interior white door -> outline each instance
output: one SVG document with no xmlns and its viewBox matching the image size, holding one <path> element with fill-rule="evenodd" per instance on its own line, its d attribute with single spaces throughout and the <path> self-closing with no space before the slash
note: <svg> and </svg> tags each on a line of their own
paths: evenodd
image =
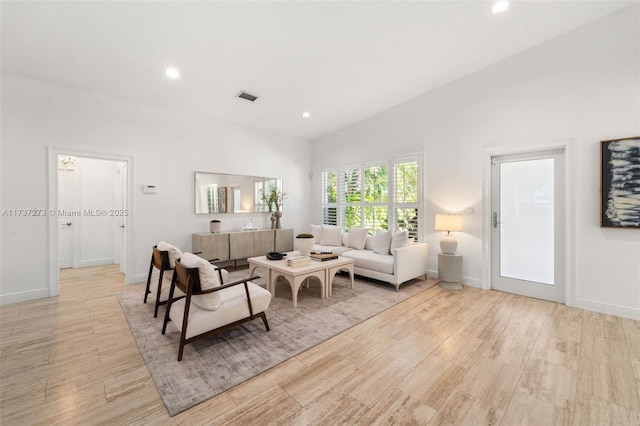
<svg viewBox="0 0 640 426">
<path fill-rule="evenodd" d="M 116 232 L 120 233 L 119 237 L 120 241 L 120 272 L 126 275 L 128 253 L 127 252 L 127 234 L 128 230 L 126 226 L 126 223 L 129 212 L 128 207 L 128 189 L 127 185 L 128 177 L 127 163 L 123 163 L 120 169 L 120 189 L 119 193 L 121 200 L 121 215 L 119 216 L 119 228 Z"/>
<path fill-rule="evenodd" d="M 565 193 L 564 170 L 564 150 L 558 150 L 492 157 L 492 215 L 491 219 L 492 237 L 492 289 L 563 303 L 565 299 L 565 260 L 564 203 Z"/>
<path fill-rule="evenodd" d="M 57 217 L 58 223 L 58 268 L 68 268 L 73 267 L 74 255 L 74 228 L 77 210 L 75 193 L 77 173 L 73 170 L 62 170 L 58 172 L 58 213 Z"/>
</svg>

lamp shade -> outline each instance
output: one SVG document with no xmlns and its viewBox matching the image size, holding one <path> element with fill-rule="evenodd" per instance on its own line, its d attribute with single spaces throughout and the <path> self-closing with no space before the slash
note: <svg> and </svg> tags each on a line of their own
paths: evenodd
<svg viewBox="0 0 640 426">
<path fill-rule="evenodd" d="M 435 223 L 435 230 L 446 231 L 462 231 L 462 216 L 453 214 L 436 214 Z"/>
</svg>

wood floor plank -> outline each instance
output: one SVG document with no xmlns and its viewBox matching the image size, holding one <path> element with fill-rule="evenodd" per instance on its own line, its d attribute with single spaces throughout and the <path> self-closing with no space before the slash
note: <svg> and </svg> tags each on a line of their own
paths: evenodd
<svg viewBox="0 0 640 426">
<path fill-rule="evenodd" d="M 368 407 L 372 407 L 376 402 L 382 398 L 389 388 L 393 387 L 411 372 L 412 367 L 407 364 L 403 360 L 392 358 L 384 354 L 381 354 L 358 368 L 355 372 L 351 374 L 343 380 L 339 382 L 338 387 Z"/>
<path fill-rule="evenodd" d="M 590 358 L 581 358 L 580 365 L 579 387 L 581 392 L 585 393 L 590 398 L 596 398 L 626 407 L 632 410 L 640 412 L 640 396 L 636 382 L 633 373 L 633 369 L 630 363 L 612 363 Z"/>
<path fill-rule="evenodd" d="M 357 424 L 362 426 L 373 425 L 426 425 L 436 412 L 436 410 L 428 405 L 417 400 L 410 395 L 394 387 L 382 397 L 360 420 Z"/>
<path fill-rule="evenodd" d="M 286 425 L 324 425 L 328 426 L 337 425 L 354 425 L 358 424 L 363 416 L 369 410 L 366 406 L 351 396 L 343 392 L 336 388 L 333 388 L 324 393 L 324 394 L 296 412 L 291 416 L 283 420 L 281 424 Z"/>
<path fill-rule="evenodd" d="M 419 401 L 427 404 L 435 409 L 439 409 L 449 395 L 458 385 L 465 373 L 466 369 L 435 355 L 431 355 L 422 363 L 418 366 L 399 383 L 398 382 L 397 388 L 411 395 Z"/>
<path fill-rule="evenodd" d="M 546 360 L 533 359 L 529 361 L 523 371 L 517 389 L 530 395 L 536 398 L 550 403 L 561 408 L 572 410 L 575 404 L 576 390 L 578 378 L 578 371 L 564 366 L 555 364 Z"/>
<path fill-rule="evenodd" d="M 545 426 L 568 426 L 573 424 L 571 410 L 560 408 L 548 402 L 540 400 L 521 391 L 517 391 L 513 395 L 505 413 L 502 423 L 504 425 L 516 425 Z M 604 424 L 606 423 L 576 423 L 576 425 Z"/>
<path fill-rule="evenodd" d="M 503 411 L 505 410 L 512 396 L 517 383 L 520 377 L 521 370 L 491 358 L 481 356 L 468 370 L 456 388 L 461 391 L 471 395 L 484 402 Z"/>
<path fill-rule="evenodd" d="M 498 425 L 504 414 L 503 411 L 484 403 L 470 395 L 455 389 L 448 397 L 443 405 L 427 424 L 430 425 Z"/>
</svg>

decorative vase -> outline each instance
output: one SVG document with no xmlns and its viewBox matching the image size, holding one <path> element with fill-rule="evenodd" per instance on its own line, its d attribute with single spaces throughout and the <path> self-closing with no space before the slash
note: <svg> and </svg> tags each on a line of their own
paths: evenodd
<svg viewBox="0 0 640 426">
<path fill-rule="evenodd" d="M 281 229 L 281 226 L 280 219 L 282 215 L 282 213 L 281 211 L 277 211 L 273 213 L 276 219 L 275 225 L 275 229 Z"/>
<path fill-rule="evenodd" d="M 295 241 L 295 246 L 296 250 L 298 250 L 302 256 L 309 256 L 314 243 L 314 239 L 312 238 L 296 238 Z"/>
<path fill-rule="evenodd" d="M 271 222 L 271 229 L 276 229 L 275 227 L 276 219 L 275 215 L 273 212 L 270 218 Z"/>
<path fill-rule="evenodd" d="M 221 230 L 221 222 L 210 222 L 210 232 L 213 233 L 219 233 Z"/>
</svg>

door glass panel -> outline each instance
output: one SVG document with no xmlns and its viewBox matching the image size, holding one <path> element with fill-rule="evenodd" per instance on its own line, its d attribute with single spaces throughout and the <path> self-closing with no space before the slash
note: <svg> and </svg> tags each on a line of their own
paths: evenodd
<svg viewBox="0 0 640 426">
<path fill-rule="evenodd" d="M 500 276 L 553 285 L 554 281 L 554 158 L 500 163 Z"/>
</svg>

